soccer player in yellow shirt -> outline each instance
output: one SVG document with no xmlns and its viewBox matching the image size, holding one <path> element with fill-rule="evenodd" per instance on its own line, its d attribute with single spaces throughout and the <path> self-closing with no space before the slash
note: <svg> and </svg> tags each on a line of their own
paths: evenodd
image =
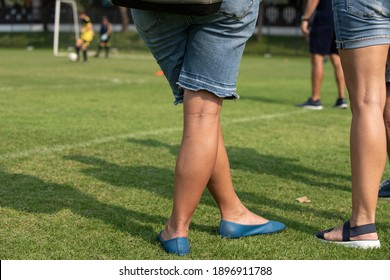
<svg viewBox="0 0 390 280">
<path fill-rule="evenodd" d="M 94 33 L 93 26 L 90 18 L 87 16 L 85 12 L 80 12 L 80 16 L 79 16 L 81 23 L 81 33 L 80 37 L 76 41 L 76 51 L 79 59 L 80 57 L 80 48 L 83 52 L 83 63 L 87 63 L 87 51 L 88 47 L 93 39 Z"/>
</svg>

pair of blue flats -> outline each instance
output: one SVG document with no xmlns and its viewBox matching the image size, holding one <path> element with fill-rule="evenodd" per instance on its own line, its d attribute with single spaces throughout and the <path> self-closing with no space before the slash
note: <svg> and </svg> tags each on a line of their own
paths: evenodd
<svg viewBox="0 0 390 280">
<path fill-rule="evenodd" d="M 218 234 L 225 238 L 240 238 L 246 236 L 258 235 L 275 233 L 281 231 L 285 229 L 285 225 L 279 222 L 271 220 L 264 224 L 256 225 L 244 225 L 232 222 L 221 220 L 220 225 L 218 230 Z M 164 249 L 168 253 L 175 254 L 181 256 L 187 255 L 190 253 L 190 249 L 189 242 L 187 237 L 180 237 L 167 240 L 162 240 L 162 230 L 158 235 L 158 239 Z"/>
</svg>

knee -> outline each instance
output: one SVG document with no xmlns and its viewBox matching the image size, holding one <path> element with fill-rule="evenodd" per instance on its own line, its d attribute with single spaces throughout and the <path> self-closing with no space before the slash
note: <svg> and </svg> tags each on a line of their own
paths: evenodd
<svg viewBox="0 0 390 280">
<path fill-rule="evenodd" d="M 313 69 L 322 70 L 323 68 L 323 61 L 321 60 L 314 60 L 313 59 L 312 64 Z"/>
<path fill-rule="evenodd" d="M 192 116 L 190 117 L 198 119 L 211 118 L 219 118 L 220 113 L 222 104 L 222 99 L 210 92 L 205 90 L 196 91 L 188 90 L 186 88 L 184 95 L 184 100 L 185 112 L 187 116 Z"/>
<path fill-rule="evenodd" d="M 355 99 L 351 98 L 350 100 L 352 113 L 357 114 L 363 114 L 369 117 L 384 115 L 384 105 L 382 101 L 377 98 L 374 98 L 365 96 L 361 98 L 353 100 Z M 389 115 L 389 120 L 390 118 L 390 113 Z"/>
</svg>

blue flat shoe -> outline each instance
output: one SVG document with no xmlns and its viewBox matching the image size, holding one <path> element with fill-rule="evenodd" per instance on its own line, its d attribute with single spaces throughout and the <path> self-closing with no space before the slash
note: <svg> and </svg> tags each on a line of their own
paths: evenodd
<svg viewBox="0 0 390 280">
<path fill-rule="evenodd" d="M 180 256 L 188 255 L 190 252 L 190 250 L 188 238 L 184 237 L 180 237 L 171 239 L 165 241 L 162 239 L 162 235 L 161 235 L 163 231 L 159 231 L 161 232 L 158 235 L 158 239 L 166 252 L 172 254 L 176 254 Z"/>
<path fill-rule="evenodd" d="M 256 225 L 245 225 L 227 221 L 225 220 L 221 220 L 220 225 L 218 232 L 222 237 L 229 238 L 238 238 L 246 236 L 257 235 L 276 233 L 285 229 L 285 225 L 279 222 L 270 220 L 270 221 L 264 224 Z"/>
</svg>

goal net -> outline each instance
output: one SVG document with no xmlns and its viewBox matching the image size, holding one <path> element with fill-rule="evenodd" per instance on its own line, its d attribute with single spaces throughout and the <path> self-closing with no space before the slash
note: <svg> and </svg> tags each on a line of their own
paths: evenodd
<svg viewBox="0 0 390 280">
<path fill-rule="evenodd" d="M 56 0 L 55 5 L 54 33 L 53 48 L 53 52 L 55 56 L 61 55 L 61 51 L 65 51 L 74 46 L 76 40 L 79 36 L 79 25 L 78 20 L 77 5 L 75 0 Z"/>
</svg>

